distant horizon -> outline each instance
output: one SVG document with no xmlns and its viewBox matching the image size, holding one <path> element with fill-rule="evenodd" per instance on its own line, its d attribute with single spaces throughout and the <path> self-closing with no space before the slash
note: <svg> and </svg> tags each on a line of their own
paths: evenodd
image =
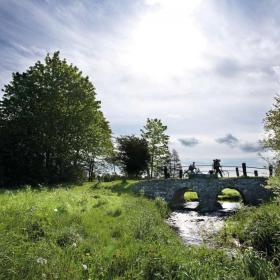
<svg viewBox="0 0 280 280">
<path fill-rule="evenodd" d="M 138 135 L 147 118 L 158 118 L 169 127 L 166 134 L 170 135 L 170 149 L 176 149 L 183 163 L 211 163 L 214 158 L 220 158 L 223 164 L 238 165 L 245 161 L 248 165 L 262 166 L 266 164 L 258 153 L 271 158 L 272 153 L 265 153 L 258 142 L 264 138 L 263 121 L 268 110 L 272 108 L 274 96 L 279 92 L 280 86 L 280 2 L 269 0 L 252 1 L 182 0 L 134 0 L 74 1 L 34 0 L 22 1 L 1 1 L 0 12 L 0 88 L 11 81 L 12 72 L 22 72 L 39 60 L 43 60 L 47 53 L 60 52 L 60 56 L 78 67 L 96 87 L 97 99 L 101 101 L 102 110 L 110 124 L 114 136 L 134 134 Z"/>
</svg>

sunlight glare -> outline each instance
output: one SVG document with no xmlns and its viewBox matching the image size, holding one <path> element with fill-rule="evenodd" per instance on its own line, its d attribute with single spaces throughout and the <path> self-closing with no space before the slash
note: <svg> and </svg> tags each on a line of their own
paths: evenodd
<svg viewBox="0 0 280 280">
<path fill-rule="evenodd" d="M 197 67 L 201 60 L 201 56 L 205 46 L 205 41 L 199 30 L 195 20 L 195 15 L 201 1 L 194 1 L 190 0 L 186 1 L 180 0 L 171 1 L 165 0 L 147 0 L 148 5 L 155 5 L 154 9 L 143 16 L 133 33 L 129 46 L 128 56 L 128 60 L 132 69 L 137 72 L 144 73 L 150 77 L 160 79 L 164 78 L 171 75 L 173 76 L 184 73 L 184 71 Z"/>
</svg>

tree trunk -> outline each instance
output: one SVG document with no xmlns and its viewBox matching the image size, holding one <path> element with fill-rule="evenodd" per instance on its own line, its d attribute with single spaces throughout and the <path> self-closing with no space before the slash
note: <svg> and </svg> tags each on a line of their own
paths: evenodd
<svg viewBox="0 0 280 280">
<path fill-rule="evenodd" d="M 94 161 L 90 161 L 89 164 L 89 169 L 88 167 L 89 172 L 88 177 L 88 181 L 92 182 L 93 180 L 93 173 L 94 165 Z"/>
</svg>

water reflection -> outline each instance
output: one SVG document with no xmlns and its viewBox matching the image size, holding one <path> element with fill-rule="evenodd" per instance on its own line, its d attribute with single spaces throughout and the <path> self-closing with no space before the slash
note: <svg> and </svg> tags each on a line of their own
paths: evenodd
<svg viewBox="0 0 280 280">
<path fill-rule="evenodd" d="M 185 244 L 197 245 L 206 244 L 211 245 L 211 237 L 221 229 L 224 223 L 225 218 L 231 213 L 239 209 L 242 205 L 238 202 L 221 202 L 222 208 L 221 210 L 207 214 L 201 214 L 193 210 L 198 206 L 198 202 L 187 202 L 185 205 L 185 209 L 172 212 L 170 216 L 167 221 L 169 225 L 176 229 L 183 240 Z"/>
</svg>

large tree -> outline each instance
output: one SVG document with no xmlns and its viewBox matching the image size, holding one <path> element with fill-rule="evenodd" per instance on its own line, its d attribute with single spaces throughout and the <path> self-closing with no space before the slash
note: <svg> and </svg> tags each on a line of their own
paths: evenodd
<svg viewBox="0 0 280 280">
<path fill-rule="evenodd" d="M 142 136 L 147 142 L 150 155 L 149 168 L 149 174 L 150 178 L 157 176 L 161 173 L 163 167 L 167 162 L 170 154 L 168 148 L 168 144 L 169 136 L 165 134 L 166 130 L 167 130 L 167 126 L 163 125 L 162 121 L 159 119 L 149 119 L 148 117 L 146 124 L 142 130 Z"/>
<path fill-rule="evenodd" d="M 48 54 L 43 62 L 38 61 L 25 72 L 13 74 L 12 81 L 3 88 L 4 95 L 0 105 L 0 149 L 1 167 L 4 183 L 21 184 L 30 183 L 61 182 L 76 179 L 81 176 L 86 165 L 90 164 L 95 157 L 107 153 L 111 148 L 111 130 L 100 109 L 100 102 L 96 100 L 96 94 L 95 89 L 88 77 L 83 76 L 82 72 L 76 67 L 59 58 L 59 52 L 55 52 L 52 56 Z"/>
<path fill-rule="evenodd" d="M 124 173 L 129 177 L 138 177 L 147 171 L 150 156 L 147 143 L 145 139 L 137 137 L 133 135 L 131 136 L 122 136 L 117 138 L 117 158 Z"/>
</svg>

